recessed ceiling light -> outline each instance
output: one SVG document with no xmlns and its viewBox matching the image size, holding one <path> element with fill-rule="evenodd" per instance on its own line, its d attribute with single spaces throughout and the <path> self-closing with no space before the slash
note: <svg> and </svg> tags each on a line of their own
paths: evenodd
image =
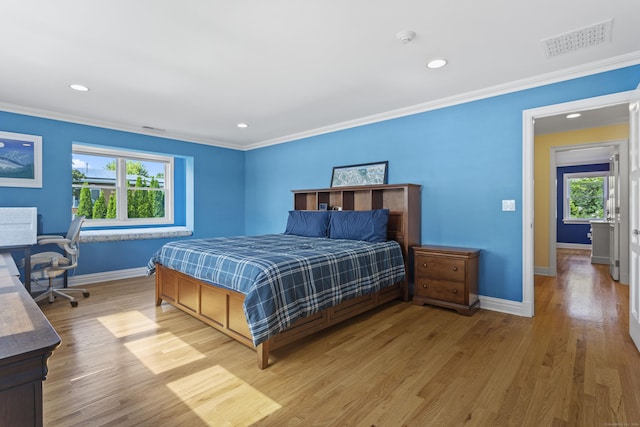
<svg viewBox="0 0 640 427">
<path fill-rule="evenodd" d="M 571 113 L 566 116 L 566 118 L 570 119 L 577 118 L 581 116 L 581 113 Z"/>
<path fill-rule="evenodd" d="M 246 123 L 238 123 L 237 126 L 239 128 L 247 128 L 248 126 L 248 124 Z"/>
<path fill-rule="evenodd" d="M 432 60 L 427 63 L 427 67 L 431 69 L 435 69 L 444 67 L 447 63 L 447 60 L 443 59 L 436 59 Z"/>
<path fill-rule="evenodd" d="M 89 88 L 83 85 L 79 84 L 72 84 L 68 86 L 74 90 L 84 92 L 89 91 Z"/>
</svg>

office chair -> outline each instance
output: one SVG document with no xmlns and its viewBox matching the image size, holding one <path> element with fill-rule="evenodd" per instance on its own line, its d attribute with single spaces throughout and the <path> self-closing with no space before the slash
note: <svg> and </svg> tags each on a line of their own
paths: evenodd
<svg viewBox="0 0 640 427">
<path fill-rule="evenodd" d="M 42 245 L 55 244 L 65 252 L 63 253 L 52 251 L 37 253 L 31 255 L 32 279 L 48 279 L 49 284 L 46 291 L 34 299 L 37 302 L 48 298 L 49 303 L 54 302 L 56 296 L 62 297 L 68 299 L 72 307 L 77 307 L 78 303 L 76 299 L 64 292 L 81 292 L 86 299 L 90 294 L 86 289 L 70 288 L 65 288 L 62 290 L 54 289 L 53 284 L 53 279 L 60 276 L 77 267 L 79 255 L 79 247 L 80 229 L 85 217 L 83 216 L 76 216 L 71 223 L 66 236 L 45 235 L 37 236 L 37 244 Z"/>
</svg>

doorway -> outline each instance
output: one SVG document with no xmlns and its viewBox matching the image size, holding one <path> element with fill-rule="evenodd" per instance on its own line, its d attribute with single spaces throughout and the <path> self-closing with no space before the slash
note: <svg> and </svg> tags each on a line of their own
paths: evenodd
<svg viewBox="0 0 640 427">
<path fill-rule="evenodd" d="M 550 159 L 550 172 L 555 176 L 556 168 L 566 162 L 568 158 L 574 158 L 577 162 L 598 163 L 610 163 L 610 158 L 616 155 L 619 156 L 617 171 L 609 171 L 616 174 L 615 181 L 619 187 L 616 196 L 619 207 L 618 212 L 611 213 L 617 217 L 609 219 L 615 230 L 611 232 L 616 242 L 606 241 L 612 253 L 616 251 L 616 258 L 619 262 L 618 273 L 614 278 L 624 284 L 629 284 L 629 268 L 628 237 L 625 241 L 629 229 L 628 202 L 628 139 L 620 139 L 611 141 L 588 143 L 551 148 Z M 549 194 L 549 234 L 548 239 L 549 267 L 546 275 L 555 276 L 557 272 L 557 218 L 558 206 L 557 189 L 560 184 L 550 179 Z M 610 187 L 609 191 L 612 195 L 615 189 Z M 628 130 L 628 120 L 624 124 Z M 539 268 L 535 273 L 540 274 Z M 541 244 L 536 241 L 534 245 Z M 624 105 L 627 112 L 626 104 Z"/>
<path fill-rule="evenodd" d="M 523 256 L 523 275 L 522 304 L 521 311 L 523 316 L 533 316 L 535 312 L 534 289 L 534 276 L 535 272 L 534 261 L 535 245 L 534 222 L 534 172 L 535 168 L 534 159 L 535 124 L 536 120 L 563 115 L 570 112 L 595 110 L 622 105 L 628 105 L 632 91 L 548 106 L 523 111 L 523 212 L 522 216 L 523 244 L 522 252 Z M 629 245 L 627 232 L 627 242 L 620 240 L 620 245 Z"/>
</svg>

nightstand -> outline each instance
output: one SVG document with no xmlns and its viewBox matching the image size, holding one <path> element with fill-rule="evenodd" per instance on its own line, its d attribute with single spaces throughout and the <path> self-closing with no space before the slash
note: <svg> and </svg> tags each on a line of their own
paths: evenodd
<svg viewBox="0 0 640 427">
<path fill-rule="evenodd" d="M 414 290 L 413 303 L 420 305 L 428 304 L 453 309 L 464 315 L 471 315 L 479 309 L 478 288 L 478 279 L 479 249 L 463 248 L 429 245 L 413 246 L 414 266 Z"/>
</svg>

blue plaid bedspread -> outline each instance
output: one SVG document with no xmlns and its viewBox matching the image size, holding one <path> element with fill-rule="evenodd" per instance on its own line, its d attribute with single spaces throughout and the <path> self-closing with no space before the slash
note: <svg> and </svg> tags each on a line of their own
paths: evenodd
<svg viewBox="0 0 640 427">
<path fill-rule="evenodd" d="M 301 237 L 293 235 L 275 234 L 271 235 L 228 237 L 183 240 L 167 243 L 148 262 L 149 275 L 154 273 L 156 262 L 201 280 L 237 291 L 245 295 L 244 310 L 255 346 L 286 329 L 296 320 L 355 297 L 379 291 L 404 279 L 405 272 L 401 248 L 397 242 L 371 243 L 352 240 Z"/>
</svg>

